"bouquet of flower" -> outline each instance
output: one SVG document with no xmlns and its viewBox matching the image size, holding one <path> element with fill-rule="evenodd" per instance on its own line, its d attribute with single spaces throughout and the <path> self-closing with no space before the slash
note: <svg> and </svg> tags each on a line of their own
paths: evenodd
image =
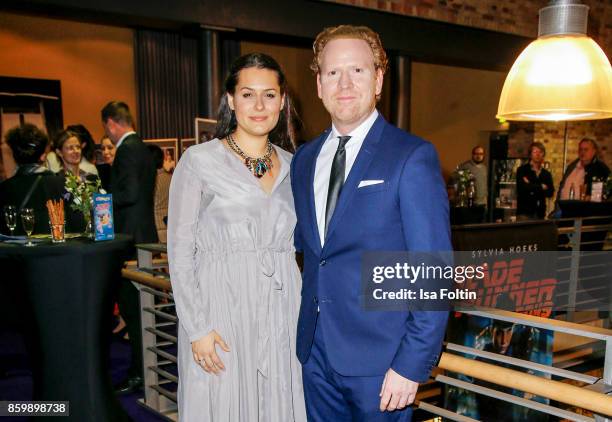
<svg viewBox="0 0 612 422">
<path fill-rule="evenodd" d="M 464 189 L 468 190 L 467 189 L 471 180 L 473 180 L 473 176 L 470 170 L 468 169 L 459 169 L 456 171 L 457 175 L 457 182 L 459 190 Z"/>
<path fill-rule="evenodd" d="M 455 192 L 456 193 L 455 200 L 455 205 L 461 207 L 467 206 L 467 193 L 469 185 L 471 180 L 473 180 L 473 175 L 469 169 L 463 169 L 457 168 L 453 176 Z"/>
<path fill-rule="evenodd" d="M 95 181 L 83 180 L 69 172 L 66 172 L 65 187 L 66 191 L 65 200 L 70 203 L 71 208 L 82 213 L 87 225 L 86 232 L 91 231 L 91 212 L 93 205 L 93 197 L 94 193 L 106 193 L 101 187 L 100 179 L 96 178 Z"/>
</svg>

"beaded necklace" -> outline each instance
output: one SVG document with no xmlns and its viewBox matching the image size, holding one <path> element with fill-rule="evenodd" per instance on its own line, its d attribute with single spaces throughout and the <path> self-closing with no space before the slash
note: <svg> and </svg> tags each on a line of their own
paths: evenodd
<svg viewBox="0 0 612 422">
<path fill-rule="evenodd" d="M 260 178 L 273 167 L 271 158 L 273 151 L 272 145 L 269 139 L 267 139 L 266 153 L 261 157 L 248 157 L 236 143 L 231 134 L 230 133 L 227 137 L 228 146 L 243 159 L 246 166 L 253 174 L 256 178 Z"/>
</svg>

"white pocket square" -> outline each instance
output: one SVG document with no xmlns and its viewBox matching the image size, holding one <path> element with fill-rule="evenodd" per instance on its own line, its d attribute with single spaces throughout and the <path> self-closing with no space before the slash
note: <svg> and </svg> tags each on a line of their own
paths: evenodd
<svg viewBox="0 0 612 422">
<path fill-rule="evenodd" d="M 359 183 L 358 188 L 374 185 L 384 183 L 384 180 L 363 180 Z"/>
</svg>

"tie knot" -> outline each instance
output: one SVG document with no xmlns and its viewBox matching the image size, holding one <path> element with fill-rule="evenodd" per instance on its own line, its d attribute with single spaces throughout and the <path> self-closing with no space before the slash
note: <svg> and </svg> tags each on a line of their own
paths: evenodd
<svg viewBox="0 0 612 422">
<path fill-rule="evenodd" d="M 351 136 L 338 136 L 339 142 L 338 146 L 338 150 L 343 150 L 345 147 L 346 143 L 350 140 Z"/>
</svg>

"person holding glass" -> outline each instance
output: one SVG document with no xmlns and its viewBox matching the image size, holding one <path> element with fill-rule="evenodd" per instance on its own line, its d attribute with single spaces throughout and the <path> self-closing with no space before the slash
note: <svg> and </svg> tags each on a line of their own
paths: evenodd
<svg viewBox="0 0 612 422">
<path fill-rule="evenodd" d="M 287 82 L 277 62 L 265 54 L 253 53 L 238 58 L 231 67 L 221 101 L 215 139 L 188 148 L 178 163 L 171 182 L 168 227 L 168 255 L 174 297 L 179 318 L 178 349 L 179 384 L 178 388 L 179 420 L 185 422 L 206 420 L 211 422 L 282 421 L 306 421 L 300 365 L 295 354 L 296 330 L 301 284 L 299 269 L 296 264 L 293 234 L 296 223 L 289 171 L 294 140 L 291 100 L 287 92 Z"/>
<path fill-rule="evenodd" d="M 0 209 L 4 215 L 0 222 L 0 231 L 4 234 L 24 235 L 25 233 L 20 215 L 24 209 L 32 209 L 34 223 L 32 234 L 50 234 L 50 229 L 46 201 L 50 199 L 56 200 L 61 198 L 64 190 L 64 178 L 54 174 L 43 166 L 46 155 L 45 151 L 49 142 L 47 135 L 35 126 L 30 124 L 25 124 L 7 131 L 6 140 L 12 156 L 17 165 L 17 170 L 14 176 L 0 183 Z M 12 231 L 7 225 L 10 207 L 14 208 L 16 223 Z M 26 225 L 30 224 L 32 217 L 28 217 Z"/>
</svg>

